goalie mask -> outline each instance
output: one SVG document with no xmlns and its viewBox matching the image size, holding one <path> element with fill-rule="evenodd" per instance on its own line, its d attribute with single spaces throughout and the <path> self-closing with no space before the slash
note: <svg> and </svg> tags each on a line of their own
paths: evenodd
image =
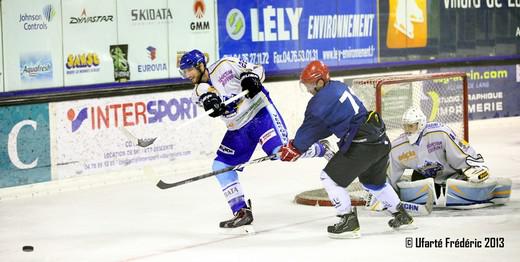
<svg viewBox="0 0 520 262">
<path fill-rule="evenodd" d="M 420 134 L 426 125 L 426 117 L 420 109 L 416 107 L 411 107 L 403 114 L 402 121 L 403 129 L 405 133 L 408 138 L 410 144 L 415 144 L 418 139 Z"/>
</svg>

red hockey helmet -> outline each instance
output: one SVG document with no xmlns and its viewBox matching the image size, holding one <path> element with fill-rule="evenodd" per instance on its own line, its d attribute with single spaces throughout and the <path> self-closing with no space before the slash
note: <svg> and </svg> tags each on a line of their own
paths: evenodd
<svg viewBox="0 0 520 262">
<path fill-rule="evenodd" d="M 313 60 L 315 61 L 312 61 L 305 67 L 300 76 L 300 80 L 303 84 L 308 85 L 315 85 L 320 79 L 324 81 L 324 85 L 325 84 L 330 80 L 329 71 L 326 65 L 322 62 L 318 60 Z"/>
</svg>

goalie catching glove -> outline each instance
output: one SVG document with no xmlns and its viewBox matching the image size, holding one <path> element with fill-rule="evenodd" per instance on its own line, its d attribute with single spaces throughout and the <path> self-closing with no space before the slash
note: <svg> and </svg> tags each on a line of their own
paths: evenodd
<svg viewBox="0 0 520 262">
<path fill-rule="evenodd" d="M 487 168 L 485 167 L 481 167 L 473 166 L 475 167 L 470 167 L 464 170 L 463 172 L 466 177 L 467 177 L 467 182 L 478 183 L 482 182 L 489 178 L 489 173 Z"/>
<path fill-rule="evenodd" d="M 280 152 L 280 159 L 283 161 L 291 161 L 289 162 L 295 161 L 301 156 L 301 152 L 293 145 L 293 140 L 291 139 L 288 144 L 281 147 Z"/>
<path fill-rule="evenodd" d="M 249 72 L 244 72 L 240 74 L 240 78 L 242 89 L 243 91 L 247 90 L 250 92 L 245 96 L 248 98 L 252 98 L 261 91 L 262 86 L 261 83 L 260 78 L 255 73 Z"/>
<path fill-rule="evenodd" d="M 216 94 L 211 92 L 207 92 L 200 96 L 200 102 L 202 103 L 205 110 L 206 111 L 213 109 L 213 111 L 209 116 L 213 117 L 217 117 L 223 114 L 226 110 L 221 98 Z"/>
</svg>

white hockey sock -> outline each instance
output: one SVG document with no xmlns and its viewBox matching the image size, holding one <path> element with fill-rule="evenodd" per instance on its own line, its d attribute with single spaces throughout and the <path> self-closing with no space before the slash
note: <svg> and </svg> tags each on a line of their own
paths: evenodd
<svg viewBox="0 0 520 262">
<path fill-rule="evenodd" d="M 363 188 L 369 192 L 379 201 L 392 213 L 398 212 L 397 211 L 396 207 L 400 202 L 400 200 L 397 194 L 391 186 L 387 183 L 385 183 L 384 187 L 379 189 L 375 190 L 368 188 L 363 185 Z"/>
<path fill-rule="evenodd" d="M 245 206 L 244 194 L 243 193 L 241 185 L 239 181 L 235 181 L 223 187 L 222 186 L 222 191 L 233 213 L 235 213 L 243 207 Z"/>
<path fill-rule="evenodd" d="M 346 189 L 342 187 L 337 185 L 328 175 L 325 171 L 321 171 L 320 179 L 332 203 L 333 203 L 337 213 L 337 215 L 341 215 L 346 214 L 351 212 L 351 200 L 349 195 Z"/>
</svg>

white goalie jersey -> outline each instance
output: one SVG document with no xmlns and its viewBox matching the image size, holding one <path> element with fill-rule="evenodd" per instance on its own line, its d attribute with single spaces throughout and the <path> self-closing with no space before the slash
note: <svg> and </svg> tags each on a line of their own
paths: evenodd
<svg viewBox="0 0 520 262">
<path fill-rule="evenodd" d="M 405 169 L 413 169 L 418 172 L 426 178 L 433 177 L 436 184 L 444 184 L 449 177 L 471 166 L 485 166 L 482 156 L 475 151 L 464 139 L 458 138 L 450 128 L 438 122 L 431 122 L 426 125 L 415 144 L 410 144 L 405 134 L 403 134 L 393 141 L 390 156 L 389 180 L 395 189 L 397 184 Z"/>
<path fill-rule="evenodd" d="M 200 96 L 207 92 L 212 92 L 218 94 L 223 102 L 242 92 L 240 78 L 240 74 L 244 72 L 250 71 L 258 75 L 262 83 L 265 77 L 263 66 L 248 63 L 233 57 L 225 57 L 208 66 L 209 78 L 209 83 L 202 83 L 196 86 L 193 90 L 192 97 L 192 101 L 200 106 L 202 106 L 199 100 Z M 235 130 L 239 129 L 245 125 L 263 108 L 271 103 L 267 96 L 267 92 L 264 90 L 250 99 L 244 97 L 226 106 L 226 112 L 220 117 L 226 124 L 228 130 Z"/>
</svg>

